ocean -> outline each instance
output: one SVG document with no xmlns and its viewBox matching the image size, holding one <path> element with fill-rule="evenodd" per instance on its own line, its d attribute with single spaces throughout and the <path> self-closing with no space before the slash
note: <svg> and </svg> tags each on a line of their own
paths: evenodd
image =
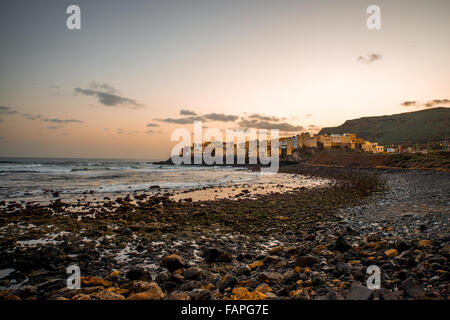
<svg viewBox="0 0 450 320">
<path fill-rule="evenodd" d="M 166 191 L 194 189 L 238 183 L 251 182 L 258 179 L 258 173 L 231 166 L 217 166 L 213 167 L 156 165 L 149 161 L 135 160 L 92 159 L 18 158 L 0 158 L 0 200 L 24 199 L 37 200 L 51 197 L 56 192 L 62 195 L 103 194 L 121 194 L 135 192 L 142 192 L 155 190 L 157 185 L 161 189 Z"/>
</svg>

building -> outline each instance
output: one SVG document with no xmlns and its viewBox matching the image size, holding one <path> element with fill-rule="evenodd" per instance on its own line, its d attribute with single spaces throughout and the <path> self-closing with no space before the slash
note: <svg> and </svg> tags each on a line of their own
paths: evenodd
<svg viewBox="0 0 450 320">
<path fill-rule="evenodd" d="M 380 153 L 387 152 L 389 153 L 398 152 L 399 149 L 392 147 L 385 148 L 376 142 L 371 142 L 357 137 L 355 133 L 333 134 L 311 135 L 307 132 L 295 136 L 279 138 L 279 154 L 281 158 L 299 159 L 301 150 L 328 150 L 334 148 L 344 149 L 348 151 L 357 149 L 371 153 Z M 251 145 L 255 145 L 247 140 L 238 146 L 233 142 L 223 143 L 223 155 L 228 155 L 232 152 L 234 156 L 237 156 L 239 150 L 240 155 L 250 156 L 249 151 Z M 204 153 L 205 149 L 212 142 L 205 142 L 201 145 L 192 145 L 191 147 L 185 146 L 180 153 L 194 155 L 198 153 Z M 267 156 L 271 157 L 271 139 L 267 143 Z M 259 150 L 261 141 L 251 141 L 256 143 L 256 156 L 259 157 Z M 231 152 L 227 152 L 226 146 L 232 143 Z M 413 148 L 401 148 L 406 152 L 411 152 Z"/>
<path fill-rule="evenodd" d="M 302 133 L 299 135 L 297 135 L 297 143 L 298 149 L 307 148 L 317 148 L 317 141 L 315 137 L 310 136 L 310 134 L 308 133 Z"/>
<path fill-rule="evenodd" d="M 364 142 L 362 145 L 362 150 L 366 152 L 375 153 L 380 153 L 384 152 L 384 148 L 383 146 L 379 146 L 377 142 L 373 142 L 365 141 Z"/>
</svg>

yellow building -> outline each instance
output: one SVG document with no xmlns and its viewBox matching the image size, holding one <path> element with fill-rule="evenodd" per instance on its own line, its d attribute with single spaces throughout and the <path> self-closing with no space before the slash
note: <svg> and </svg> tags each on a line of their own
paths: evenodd
<svg viewBox="0 0 450 320">
<path fill-rule="evenodd" d="M 297 141 L 298 147 L 299 149 L 304 148 L 317 148 L 317 140 L 308 133 L 302 133 L 299 135 L 297 135 Z"/>
<path fill-rule="evenodd" d="M 324 149 L 331 149 L 333 145 L 333 137 L 330 135 L 326 134 L 324 135 L 320 135 L 316 136 L 317 142 L 320 142 L 322 145 Z"/>
<path fill-rule="evenodd" d="M 380 153 L 384 152 L 384 148 L 383 146 L 379 146 L 377 142 L 374 142 L 364 141 L 361 147 L 363 151 L 373 153 Z"/>
</svg>

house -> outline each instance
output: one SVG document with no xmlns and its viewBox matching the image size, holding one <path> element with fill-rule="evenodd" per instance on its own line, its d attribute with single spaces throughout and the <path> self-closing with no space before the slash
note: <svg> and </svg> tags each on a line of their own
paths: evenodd
<svg viewBox="0 0 450 320">
<path fill-rule="evenodd" d="M 297 141 L 298 149 L 307 148 L 317 148 L 317 140 L 308 133 L 302 133 L 299 135 L 297 135 Z"/>
<path fill-rule="evenodd" d="M 377 142 L 373 142 L 365 141 L 364 142 L 362 145 L 362 150 L 366 152 L 373 153 L 380 153 L 384 152 L 384 148 L 383 146 L 379 146 Z"/>
</svg>

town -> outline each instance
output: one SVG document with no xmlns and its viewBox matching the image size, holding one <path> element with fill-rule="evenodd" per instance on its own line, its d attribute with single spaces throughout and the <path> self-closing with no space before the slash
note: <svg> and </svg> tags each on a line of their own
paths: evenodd
<svg viewBox="0 0 450 320">
<path fill-rule="evenodd" d="M 382 145 L 377 142 L 366 141 L 362 138 L 357 137 L 356 133 L 330 134 L 312 134 L 305 132 L 294 136 L 284 137 L 279 137 L 278 142 L 279 156 L 281 160 L 296 161 L 302 158 L 302 155 L 309 154 L 313 154 L 320 151 L 333 150 L 340 150 L 346 152 L 360 152 L 376 154 L 410 153 L 417 152 L 426 153 L 432 149 L 430 145 L 424 146 L 419 144 L 407 145 Z M 199 144 L 194 144 L 182 148 L 180 155 L 184 155 L 189 154 L 193 156 L 198 153 L 206 154 L 210 152 L 214 157 L 215 151 L 211 141 L 203 142 L 201 148 Z M 244 142 L 238 143 L 234 143 L 234 147 L 229 148 L 228 150 L 234 150 L 230 153 L 234 156 L 241 154 L 248 158 L 251 154 L 252 144 L 248 137 Z M 448 142 L 443 140 L 441 144 L 434 143 L 433 148 L 442 150 L 448 148 Z M 271 147 L 272 141 L 268 140 L 266 144 L 267 148 L 266 155 L 270 157 L 274 149 Z M 259 143 L 254 143 L 256 154 L 260 155 L 259 148 L 262 145 L 260 141 L 252 141 Z M 223 155 L 228 155 L 227 150 L 226 143 L 222 143 L 223 149 Z M 216 145 L 220 148 L 221 143 Z"/>
</svg>

